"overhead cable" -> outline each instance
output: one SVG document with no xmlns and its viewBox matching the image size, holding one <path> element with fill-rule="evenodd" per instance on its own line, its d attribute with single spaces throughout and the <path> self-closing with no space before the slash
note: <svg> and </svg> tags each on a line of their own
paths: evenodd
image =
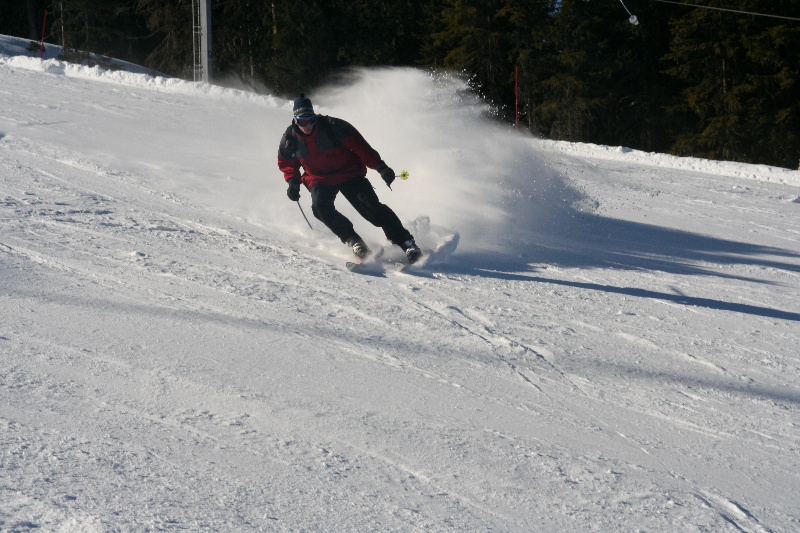
<svg viewBox="0 0 800 533">
<path fill-rule="evenodd" d="M 653 0 L 655 1 L 665 3 L 698 8 L 706 9 L 729 12 L 758 16 L 782 19 L 796 21 L 800 21 L 800 18 L 790 17 L 779 15 L 774 15 L 762 13 L 749 12 L 745 11 L 730 9 L 708 6 L 679 2 L 668 0 Z"/>
</svg>

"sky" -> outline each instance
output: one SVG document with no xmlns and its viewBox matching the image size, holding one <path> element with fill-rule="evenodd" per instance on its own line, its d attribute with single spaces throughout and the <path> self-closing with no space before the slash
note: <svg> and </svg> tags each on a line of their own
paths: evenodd
<svg viewBox="0 0 800 533">
<path fill-rule="evenodd" d="M 381 257 L 350 273 L 344 267 L 353 254 L 312 217 L 307 191 L 299 200 L 313 227 L 288 198 L 276 161 L 278 143 L 291 118 L 292 100 L 151 75 L 78 66 L 28 53 L 23 40 L 0 36 L 0 528 L 4 531 L 482 531 L 792 531 L 800 527 L 800 306 L 800 171 L 532 138 L 492 121 L 490 111 L 457 76 L 406 69 L 355 69 L 339 83 L 308 93 L 318 112 L 351 121 L 390 166 L 411 176 L 388 189 L 373 170 L 367 174 L 382 201 L 393 208 L 422 245 L 427 260 L 400 273 L 392 266 L 403 254 L 342 201 L 337 204 Z"/>
</svg>

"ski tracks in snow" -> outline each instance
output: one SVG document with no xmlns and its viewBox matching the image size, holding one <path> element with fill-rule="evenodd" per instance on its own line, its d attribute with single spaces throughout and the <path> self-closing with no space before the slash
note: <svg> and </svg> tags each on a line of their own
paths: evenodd
<svg viewBox="0 0 800 533">
<path fill-rule="evenodd" d="M 336 239 L 323 232 L 302 233 L 291 228 L 304 224 L 276 178 L 261 176 L 283 128 L 285 101 L 252 107 L 200 97 L 206 89 L 193 86 L 191 98 L 129 86 L 65 78 L 56 64 L 52 74 L 4 72 L 10 84 L 0 139 L 0 283 L 3 416 L 0 420 L 0 474 L 5 484 L 0 529 L 142 530 L 438 531 L 713 530 L 767 531 L 797 523 L 797 463 L 796 314 L 785 312 L 796 303 L 796 190 L 778 186 L 738 187 L 742 179 L 658 170 L 658 161 L 642 166 L 569 157 L 562 164 L 586 197 L 577 211 L 559 210 L 558 227 L 526 227 L 527 215 L 572 190 L 561 185 L 543 198 L 537 171 L 557 162 L 546 151 L 506 168 L 524 197 L 513 219 L 527 243 L 509 266 L 474 252 L 481 242 L 462 243 L 474 251 L 425 264 L 420 270 L 357 277 L 339 270 L 347 255 Z M 418 180 L 392 198 L 431 213 L 413 221 L 414 235 L 443 243 L 430 223 L 465 219 L 446 216 L 452 193 L 417 203 L 412 185 L 448 172 L 425 158 L 432 145 L 424 140 L 397 149 L 419 154 Z M 480 198 L 485 178 L 479 169 L 464 169 L 463 191 Z M 484 220 L 478 216 L 459 230 L 470 240 Z M 226 212 L 241 213 L 272 221 L 262 226 Z M 370 95 L 375 81 L 400 74 L 367 74 Z"/>
<path fill-rule="evenodd" d="M 499 287 L 495 287 L 490 306 L 482 304 L 479 292 L 471 289 L 468 277 L 445 274 L 406 283 L 408 307 L 420 309 L 416 316 L 421 328 L 439 327 L 441 339 L 457 338 L 461 335 L 474 339 L 472 351 L 463 355 L 472 363 L 497 371 L 502 364 L 515 376 L 530 387 L 540 399 L 519 397 L 517 407 L 531 403 L 530 415 L 541 417 L 545 413 L 571 420 L 574 427 L 594 427 L 610 436 L 616 436 L 624 446 L 640 450 L 643 455 L 622 454 L 626 459 L 655 472 L 674 472 L 679 460 L 670 447 L 690 453 L 692 441 L 741 442 L 727 452 L 731 459 L 741 453 L 734 450 L 743 446 L 765 446 L 787 452 L 799 444 L 789 425 L 776 431 L 785 438 L 779 443 L 756 428 L 764 422 L 711 424 L 708 416 L 718 416 L 727 412 L 722 403 L 715 409 L 715 394 L 709 397 L 700 381 L 687 387 L 674 382 L 673 389 L 652 390 L 652 396 L 664 398 L 657 409 L 626 400 L 611 408 L 609 403 L 625 391 L 605 390 L 604 380 L 583 372 L 578 375 L 559 368 L 559 358 L 575 369 L 575 363 L 567 353 L 557 355 L 545 346 L 531 344 L 531 335 L 548 336 L 550 329 L 573 336 L 584 335 L 586 342 L 596 350 L 620 342 L 602 340 L 608 335 L 615 336 L 648 353 L 666 355 L 674 361 L 685 361 L 706 369 L 722 384 L 736 380 L 737 375 L 700 355 L 703 351 L 696 349 L 691 352 L 661 342 L 625 326 L 617 331 L 605 331 L 575 319 L 572 326 L 550 324 L 545 316 L 548 312 L 522 302 L 535 301 L 535 295 L 515 287 L 513 305 L 497 307 Z M 675 477 L 677 489 L 687 495 L 699 492 L 706 481 L 699 463 L 698 476 L 688 474 Z M 729 511 L 719 517 L 746 531 L 765 531 L 751 513 L 746 521 L 738 513 Z M 623 323 L 635 320 L 640 313 L 627 311 L 617 315 Z M 536 323 L 514 328 L 509 325 L 522 317 Z M 631 435 L 641 435 L 643 426 L 651 427 L 650 439 L 645 440 Z M 460 343 L 452 342 L 450 352 L 458 353 Z M 482 352 L 489 352 L 497 360 L 494 365 Z M 723 508 L 737 508 L 736 504 L 724 504 Z M 450 290 L 442 291 L 443 284 L 451 284 Z M 568 346 L 581 345 L 573 338 Z M 685 429 L 696 435 L 689 439 Z M 719 427 L 738 428 L 732 432 Z M 644 320 L 663 320 L 655 316 Z M 470 391 L 469 383 L 463 390 Z M 721 496 L 718 501 L 729 501 Z M 444 381 L 470 381 L 448 379 Z"/>
<path fill-rule="evenodd" d="M 708 490 L 696 492 L 695 496 L 701 503 L 719 514 L 723 520 L 739 531 L 747 533 L 770 533 L 771 530 L 763 527 L 755 517 L 746 509 L 736 502 L 725 497 Z"/>
</svg>

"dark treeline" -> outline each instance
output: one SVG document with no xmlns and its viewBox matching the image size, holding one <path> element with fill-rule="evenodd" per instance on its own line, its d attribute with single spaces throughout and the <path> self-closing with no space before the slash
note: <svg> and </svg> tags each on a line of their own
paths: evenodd
<svg viewBox="0 0 800 533">
<path fill-rule="evenodd" d="M 627 146 L 643 150 L 797 168 L 800 147 L 800 21 L 684 6 L 649 0 L 579 0 L 212 0 L 214 79 L 221 84 L 233 79 L 289 97 L 317 86 L 339 70 L 350 66 L 392 65 L 450 69 L 465 73 L 474 89 L 494 103 L 502 120 L 514 121 L 515 69 L 519 72 L 520 122 L 535 134 L 554 139 Z M 92 52 L 135 62 L 176 77 L 193 78 L 192 0 L 5 0 L 0 7 L 0 33 L 39 40 L 45 8 L 49 12 L 45 41 L 63 45 L 71 56 Z M 695 0 L 691 4 L 800 19 L 800 0 Z M 639 25 L 630 24 L 626 7 L 638 18 Z"/>
</svg>

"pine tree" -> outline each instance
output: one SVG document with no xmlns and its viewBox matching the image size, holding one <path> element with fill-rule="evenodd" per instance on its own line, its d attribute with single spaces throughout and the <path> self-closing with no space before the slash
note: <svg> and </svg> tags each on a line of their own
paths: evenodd
<svg viewBox="0 0 800 533">
<path fill-rule="evenodd" d="M 641 28 L 629 24 L 627 15 L 618 4 L 600 0 L 562 0 L 553 14 L 550 26 L 533 45 L 535 60 L 544 62 L 543 78 L 534 88 L 534 120 L 544 134 L 556 139 L 614 144 L 625 143 L 635 144 L 643 119 L 641 107 L 645 66 L 643 61 Z"/>
<path fill-rule="evenodd" d="M 121 55 L 126 49 L 124 43 L 129 33 L 131 20 L 125 20 L 126 9 L 124 0 L 58 0 L 53 3 L 55 9 L 52 27 L 59 43 L 62 47 L 62 58 L 74 61 L 86 61 L 90 64 L 103 61 L 100 56 Z"/>
<path fill-rule="evenodd" d="M 393 65 L 414 63 L 419 54 L 418 31 L 416 30 L 422 15 L 419 3 L 408 0 L 336 0 L 329 3 L 330 8 L 327 13 L 333 18 L 331 26 L 337 29 L 334 35 L 336 46 L 336 60 L 339 65 Z"/>
<path fill-rule="evenodd" d="M 444 51 L 444 67 L 464 72 L 471 77 L 471 85 L 487 99 L 508 112 L 513 103 L 513 87 L 512 83 L 514 68 L 512 64 L 511 46 L 508 38 L 511 28 L 502 0 L 446 0 L 441 15 L 442 30 L 433 36 L 433 46 Z"/>
<path fill-rule="evenodd" d="M 41 37 L 42 25 L 44 11 L 48 6 L 49 2 L 45 0 L 20 0 L 12 2 L 0 2 L 0 34 L 28 38 L 34 41 L 39 41 Z"/>
<path fill-rule="evenodd" d="M 215 42 L 214 49 L 214 67 L 221 72 L 231 73 L 244 82 L 252 84 L 260 81 L 261 75 L 272 55 L 272 48 L 268 45 L 270 38 L 269 33 L 274 26 L 272 18 L 274 2 L 270 3 L 251 0 L 233 0 L 218 4 L 213 13 L 214 27 L 212 34 Z"/>
<path fill-rule="evenodd" d="M 671 49 L 664 59 L 671 65 L 668 72 L 684 86 L 679 100 L 672 110 L 685 116 L 686 126 L 678 134 L 672 149 L 675 153 L 727 160 L 759 162 L 794 167 L 800 153 L 800 86 L 797 67 L 800 63 L 800 26 L 795 22 L 744 14 L 702 9 L 694 9 L 673 20 Z M 740 0 L 734 3 L 711 0 L 707 5 L 745 11 L 800 17 L 800 1 L 794 0 L 768 5 L 756 0 Z"/>
<path fill-rule="evenodd" d="M 322 3 L 313 0 L 306 2 L 297 2 L 290 0 L 272 0 L 275 7 L 271 26 L 273 30 L 270 35 L 269 46 L 274 52 L 264 69 L 263 75 L 268 85 L 280 93 L 290 96 L 310 89 L 322 82 L 332 71 L 335 60 L 334 40 L 329 23 L 331 18 L 324 9 Z"/>
<path fill-rule="evenodd" d="M 149 37 L 155 42 L 145 60 L 145 66 L 170 75 L 191 79 L 194 74 L 192 5 L 191 0 L 136 0 L 136 13 L 145 18 L 147 27 L 151 32 Z"/>
</svg>

